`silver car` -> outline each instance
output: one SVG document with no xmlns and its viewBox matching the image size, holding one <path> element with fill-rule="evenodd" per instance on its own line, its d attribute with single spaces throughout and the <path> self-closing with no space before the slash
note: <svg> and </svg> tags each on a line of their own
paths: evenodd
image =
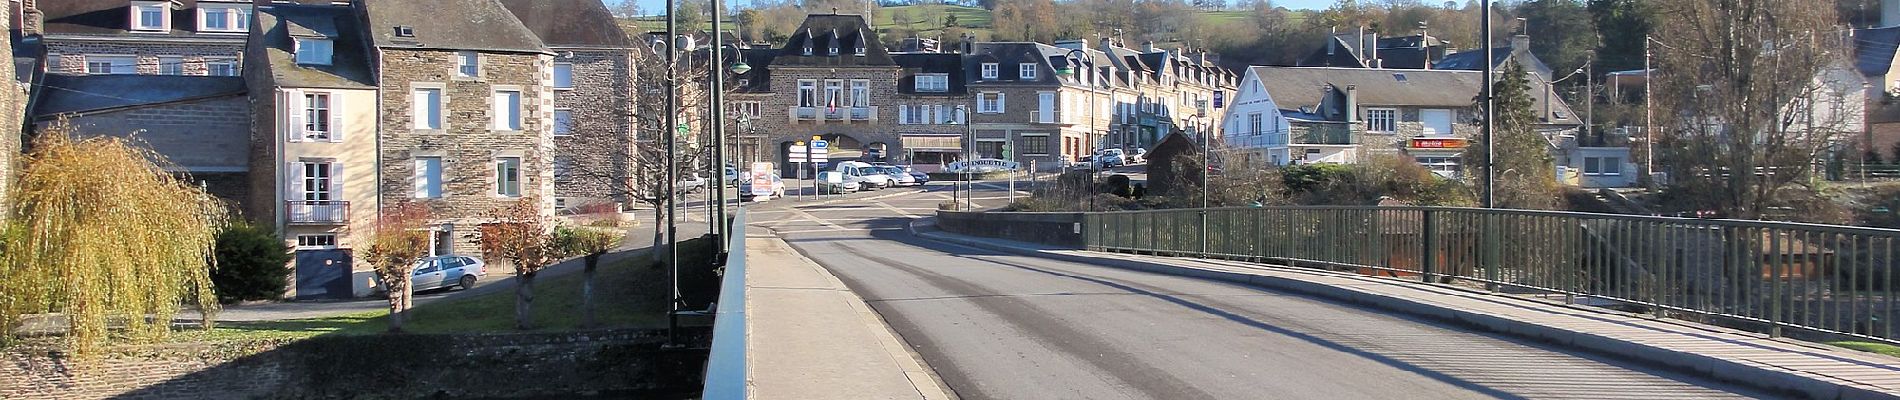
<svg viewBox="0 0 1900 400">
<path fill-rule="evenodd" d="M 411 277 L 412 291 L 421 291 L 442 288 L 459 287 L 465 290 L 471 288 L 486 275 L 485 263 L 479 259 L 463 256 L 435 256 L 419 260 Z"/>
</svg>

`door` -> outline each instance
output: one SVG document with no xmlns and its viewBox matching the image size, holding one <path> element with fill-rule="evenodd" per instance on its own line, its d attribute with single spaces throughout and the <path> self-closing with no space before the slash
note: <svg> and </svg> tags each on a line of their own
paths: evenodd
<svg viewBox="0 0 1900 400">
<path fill-rule="evenodd" d="M 438 260 L 439 271 L 438 272 L 438 286 L 451 286 L 459 284 L 460 277 L 468 273 L 464 269 L 465 264 L 461 257 L 449 257 Z"/>
<path fill-rule="evenodd" d="M 349 249 L 326 249 L 322 250 L 298 250 L 295 257 L 296 295 L 297 300 L 328 299 L 346 299 L 352 297 L 351 276 L 351 257 Z"/>
<path fill-rule="evenodd" d="M 1452 124 L 1452 110 L 1440 109 L 1425 109 L 1421 111 L 1421 120 L 1423 127 L 1423 136 L 1449 136 L 1453 135 Z"/>
<path fill-rule="evenodd" d="M 422 262 L 415 271 L 411 280 L 411 290 L 416 291 L 425 290 L 439 287 L 442 283 L 443 272 L 440 266 L 439 260 L 432 259 Z"/>
</svg>

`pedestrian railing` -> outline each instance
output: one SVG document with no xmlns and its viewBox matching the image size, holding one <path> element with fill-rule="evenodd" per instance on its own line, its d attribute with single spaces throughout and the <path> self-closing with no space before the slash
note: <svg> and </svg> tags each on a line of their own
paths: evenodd
<svg viewBox="0 0 1900 400">
<path fill-rule="evenodd" d="M 728 254 L 725 260 L 720 292 L 716 306 L 712 342 L 707 361 L 702 395 L 701 399 L 742 400 L 749 398 L 748 335 L 749 330 L 746 309 L 746 290 L 747 260 L 745 248 L 746 214 L 742 208 L 733 214 L 727 236 Z"/>
<path fill-rule="evenodd" d="M 1564 296 L 1567 301 L 1609 306 L 1632 306 L 1667 316 L 1762 330 L 1778 335 L 1786 328 L 1897 343 L 1895 286 L 1900 284 L 1900 258 L 1896 258 L 1900 230 L 1762 221 L 1714 220 L 1544 211 L 1419 207 L 1261 207 L 1092 213 L 1085 215 L 1085 240 L 1090 250 L 1228 259 L 1350 270 L 1363 274 L 1442 282 L 1459 280 L 1484 284 L 1487 290 Z"/>
</svg>

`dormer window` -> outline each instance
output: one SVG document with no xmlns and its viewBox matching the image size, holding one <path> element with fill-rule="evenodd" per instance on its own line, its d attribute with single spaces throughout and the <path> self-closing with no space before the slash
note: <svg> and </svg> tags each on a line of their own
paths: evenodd
<svg viewBox="0 0 1900 400">
<path fill-rule="evenodd" d="M 835 56 L 839 54 L 839 48 L 834 46 L 829 48 L 829 52 L 828 55 L 833 56 Z"/>
<path fill-rule="evenodd" d="M 170 14 L 169 1 L 161 2 L 134 2 L 130 8 L 131 12 L 131 25 L 133 31 L 170 31 Z"/>
<path fill-rule="evenodd" d="M 1019 66 L 1019 80 L 1033 80 L 1037 79 L 1037 73 L 1038 67 L 1036 63 L 1021 63 Z"/>
<path fill-rule="evenodd" d="M 301 65 L 333 65 L 333 41 L 326 38 L 297 38 L 295 53 L 297 63 Z"/>
<path fill-rule="evenodd" d="M 998 78 L 1000 67 L 998 63 L 981 63 L 981 78 L 985 80 L 994 80 Z"/>
<path fill-rule="evenodd" d="M 858 56 L 865 56 L 866 54 L 867 49 L 864 47 L 860 46 L 855 49 L 855 55 Z"/>
<path fill-rule="evenodd" d="M 213 5 L 209 3 L 200 3 L 202 7 L 198 8 L 199 31 L 208 32 L 244 33 L 249 31 L 249 26 L 252 9 L 247 5 Z"/>
<path fill-rule="evenodd" d="M 471 51 L 458 52 L 456 57 L 457 63 L 457 76 L 463 78 L 475 78 L 479 76 L 480 66 L 480 60 L 479 53 Z"/>
<path fill-rule="evenodd" d="M 807 46 L 802 49 L 802 55 L 807 56 L 812 56 L 814 51 L 812 47 L 808 46 Z"/>
</svg>

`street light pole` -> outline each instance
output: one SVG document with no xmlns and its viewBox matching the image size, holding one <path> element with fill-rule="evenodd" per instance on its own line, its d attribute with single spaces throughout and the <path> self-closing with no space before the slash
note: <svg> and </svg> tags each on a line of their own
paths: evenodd
<svg viewBox="0 0 1900 400">
<path fill-rule="evenodd" d="M 728 180 L 725 171 L 727 162 L 726 157 L 724 126 L 725 122 L 725 102 L 723 98 L 724 80 L 724 71 L 721 23 L 722 16 L 721 5 L 726 0 L 712 0 L 711 5 L 711 61 L 708 66 L 709 80 L 709 107 L 714 150 L 714 161 L 711 169 L 716 176 L 714 226 L 716 256 L 727 253 L 729 228 L 726 223 L 727 209 L 726 185 Z"/>
<path fill-rule="evenodd" d="M 678 117 L 677 112 L 677 53 L 678 49 L 676 3 L 672 0 L 667 0 L 665 8 L 667 16 L 664 60 L 666 64 L 665 80 L 667 85 L 664 106 L 666 124 L 664 128 L 666 155 L 666 169 L 664 173 L 666 192 L 666 221 L 668 246 L 666 252 L 668 257 L 671 293 L 668 334 L 668 344 L 676 344 L 678 340 L 677 314 L 681 308 L 682 297 L 680 292 L 678 268 L 678 228 L 676 222 L 678 192 L 676 186 L 678 181 L 677 160 Z"/>
<path fill-rule="evenodd" d="M 1484 189 L 1482 193 L 1482 207 L 1487 208 L 1495 208 L 1495 125 L 1496 115 L 1494 91 L 1494 82 L 1497 77 L 1496 72 L 1494 49 L 1492 45 L 1492 0 L 1484 0 L 1481 13 L 1481 32 L 1484 60 L 1484 78 L 1482 84 L 1482 92 L 1484 115 L 1483 133 L 1485 157 L 1482 167 L 1484 183 Z"/>
</svg>

